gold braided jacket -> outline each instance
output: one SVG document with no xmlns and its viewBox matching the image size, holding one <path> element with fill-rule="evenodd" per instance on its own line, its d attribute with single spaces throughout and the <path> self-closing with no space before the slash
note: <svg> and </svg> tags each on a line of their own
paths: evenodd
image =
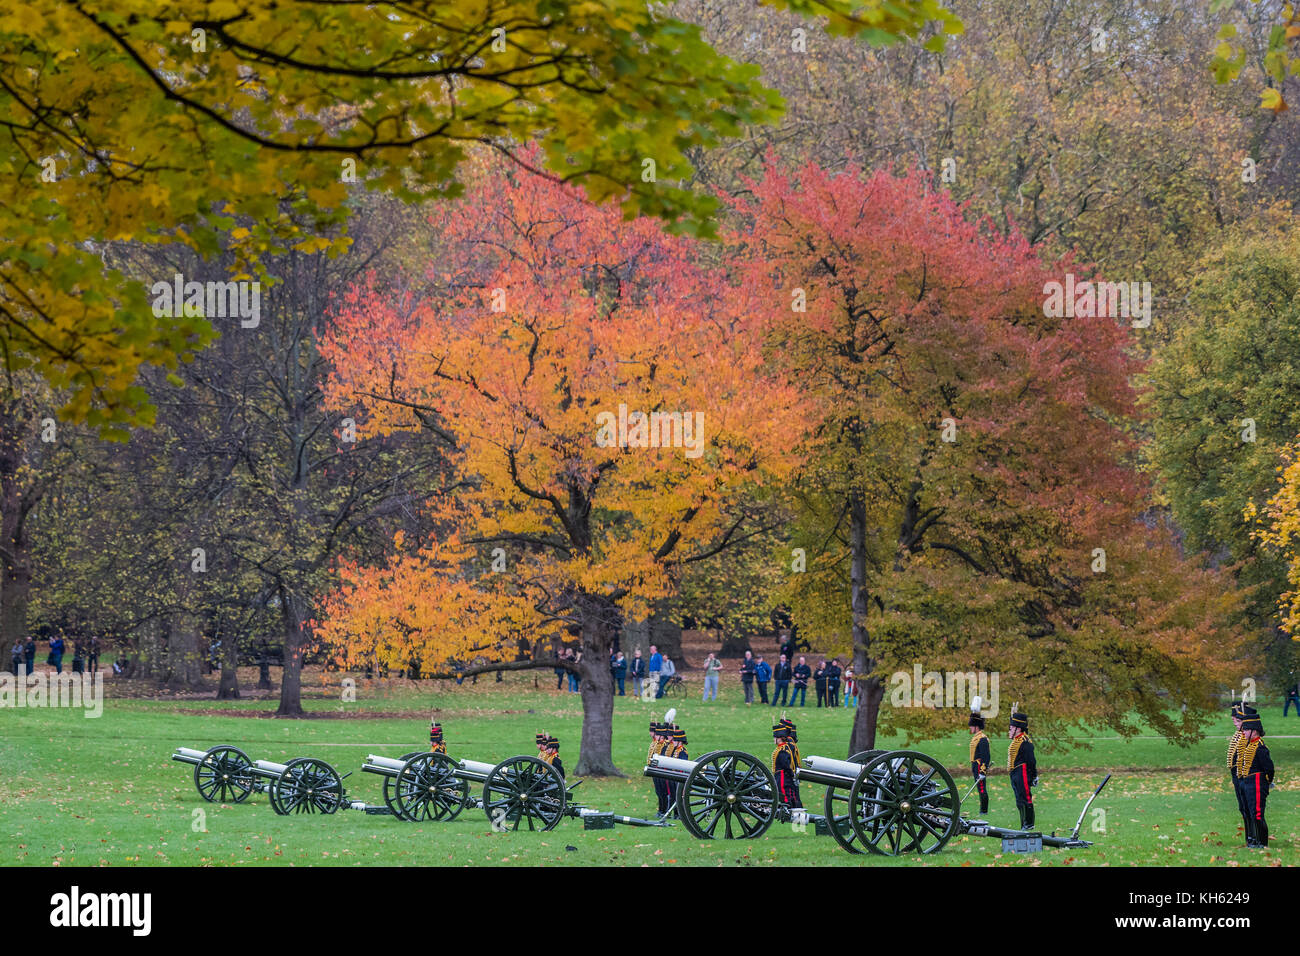
<svg viewBox="0 0 1300 956">
<path fill-rule="evenodd" d="M 972 736 L 970 743 L 970 762 L 976 762 L 976 750 L 981 740 L 987 740 L 987 735 L 982 731 Z M 987 766 L 981 766 L 980 769 L 982 772 L 988 770 Z"/>
<path fill-rule="evenodd" d="M 1015 761 L 1019 750 L 1024 742 L 1029 741 L 1029 736 L 1023 733 L 1011 741 L 1008 751 L 1008 756 L 1007 771 L 1013 770 L 1016 765 Z"/>
<path fill-rule="evenodd" d="M 1236 756 L 1236 777 L 1243 778 L 1248 776 L 1256 750 L 1263 743 L 1263 738 L 1257 737 L 1241 746 Z"/>
<path fill-rule="evenodd" d="M 1233 775 L 1235 771 L 1235 764 L 1236 752 L 1242 738 L 1244 732 L 1238 729 L 1230 739 L 1227 754 L 1227 768 L 1230 775 Z"/>
</svg>

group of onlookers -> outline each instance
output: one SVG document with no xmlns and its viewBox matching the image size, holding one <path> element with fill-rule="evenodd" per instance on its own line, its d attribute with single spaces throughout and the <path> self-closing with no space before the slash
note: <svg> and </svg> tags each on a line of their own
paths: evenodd
<svg viewBox="0 0 1300 956">
<path fill-rule="evenodd" d="M 753 704 L 756 687 L 760 704 L 806 707 L 807 690 L 810 680 L 815 688 L 817 707 L 855 707 L 857 703 L 857 684 L 851 664 L 842 668 L 838 657 L 820 659 L 815 670 L 809 666 L 806 656 L 794 657 L 792 643 L 783 646 L 775 668 L 748 649 L 738 668 L 747 705 Z M 626 683 L 630 678 L 632 697 L 641 697 L 647 681 L 654 683 L 656 699 L 663 697 L 666 686 L 676 673 L 675 665 L 669 656 L 661 653 L 656 645 L 650 645 L 648 657 L 637 647 L 629 659 L 621 650 L 611 651 L 609 663 L 613 692 L 618 696 L 626 696 Z M 703 701 L 717 700 L 721 674 L 726 669 L 716 654 L 710 652 L 703 663 Z M 567 678 L 569 692 L 579 693 L 581 677 L 565 666 L 556 666 L 557 690 L 563 690 Z M 582 660 L 582 652 L 566 647 L 559 653 L 559 660 L 576 664 Z M 775 685 L 769 701 L 769 683 Z"/>
<path fill-rule="evenodd" d="M 852 707 L 857 705 L 857 687 L 852 665 L 841 668 L 838 658 L 827 659 L 821 658 L 815 671 L 808 665 L 806 656 L 798 656 L 795 663 L 791 647 L 787 646 L 780 654 L 775 668 L 768 664 L 760 654 L 756 658 L 752 651 L 747 650 L 739 668 L 746 704 L 753 704 L 756 684 L 761 704 L 796 706 L 806 706 L 807 688 L 810 678 L 815 686 L 817 707 Z M 775 684 L 770 702 L 768 694 L 768 683 Z M 707 682 L 704 700 L 709 700 Z M 716 699 L 716 686 L 712 697 Z"/>
<path fill-rule="evenodd" d="M 74 644 L 72 668 L 73 673 L 97 673 L 98 663 L 100 651 L 100 640 L 96 636 L 88 639 L 75 639 Z M 36 655 L 36 643 L 32 636 L 14 640 L 10 653 L 11 659 L 10 671 L 16 676 L 33 674 Z M 66 642 L 60 634 L 50 640 L 46 663 L 54 668 L 57 673 L 62 673 L 64 657 L 66 653 Z"/>
</svg>

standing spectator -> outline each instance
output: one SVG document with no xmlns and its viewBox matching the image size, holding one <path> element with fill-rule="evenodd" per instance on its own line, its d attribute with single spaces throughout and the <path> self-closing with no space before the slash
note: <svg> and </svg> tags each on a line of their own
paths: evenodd
<svg viewBox="0 0 1300 956">
<path fill-rule="evenodd" d="M 774 680 L 775 684 L 772 699 L 772 706 L 776 707 L 778 703 L 786 704 L 789 686 L 793 671 L 786 654 L 782 653 L 774 670 Z"/>
<path fill-rule="evenodd" d="M 563 690 L 565 677 L 567 673 L 566 669 L 562 666 L 557 666 L 553 669 L 557 677 L 557 690 Z M 568 649 L 561 649 L 557 654 L 557 660 L 563 660 L 567 659 Z"/>
<path fill-rule="evenodd" d="M 571 693 L 579 693 L 580 682 L 581 678 L 579 673 L 575 670 L 569 672 L 569 689 Z M 575 653 L 570 649 L 570 656 L 574 665 L 579 665 L 582 660 L 582 653 L 580 650 Z"/>
<path fill-rule="evenodd" d="M 628 664 L 624 655 L 621 651 L 616 653 L 611 668 L 614 680 L 617 685 L 617 690 L 618 696 L 625 696 L 625 682 Z"/>
<path fill-rule="evenodd" d="M 844 673 L 844 708 L 857 707 L 857 683 L 851 663 L 847 663 Z"/>
<path fill-rule="evenodd" d="M 765 661 L 761 655 L 757 657 L 755 667 L 755 677 L 757 682 L 760 695 L 760 702 L 765 705 L 769 704 L 767 692 L 767 685 L 772 677 L 772 668 Z"/>
<path fill-rule="evenodd" d="M 630 674 L 632 681 L 634 697 L 641 698 L 643 690 L 643 682 L 647 676 L 646 662 L 639 647 L 634 650 L 634 654 L 631 664 Z"/>
<path fill-rule="evenodd" d="M 816 688 L 817 702 L 817 707 L 821 707 L 826 706 L 827 688 L 828 675 L 827 670 L 827 663 L 824 659 L 819 662 L 817 669 L 813 674 Z"/>
<path fill-rule="evenodd" d="M 23 640 L 20 638 L 16 638 L 13 644 L 11 652 L 11 671 L 16 678 L 20 675 L 20 669 L 23 658 Z"/>
<path fill-rule="evenodd" d="M 661 676 L 663 657 L 659 652 L 656 645 L 650 645 L 650 655 L 648 665 L 648 674 L 651 685 L 654 689 L 654 695 L 656 699 L 662 696 L 659 684 Z"/>
<path fill-rule="evenodd" d="M 36 652 L 36 645 L 34 639 L 29 635 L 24 644 L 25 675 L 30 675 L 33 673 L 34 663 Z"/>
<path fill-rule="evenodd" d="M 753 684 L 755 677 L 756 663 L 753 658 L 752 651 L 747 650 L 740 666 L 740 672 L 746 705 L 753 705 Z"/>
<path fill-rule="evenodd" d="M 55 668 L 57 673 L 61 674 L 62 670 L 62 660 L 64 655 L 65 643 L 61 635 L 56 635 L 50 642 L 50 649 L 47 659 L 47 663 Z"/>
<path fill-rule="evenodd" d="M 663 655 L 659 682 L 656 693 L 656 698 L 662 698 L 666 692 L 668 683 L 675 674 L 675 665 L 672 660 L 668 655 Z"/>
<path fill-rule="evenodd" d="M 72 672 L 80 674 L 84 672 L 84 648 L 82 640 L 77 638 L 74 642 L 74 654 L 72 664 Z"/>
<path fill-rule="evenodd" d="M 1300 717 L 1300 685 L 1294 679 L 1287 691 L 1287 695 L 1284 707 L 1284 717 L 1288 715 L 1289 707 L 1293 705 L 1297 707 L 1297 716 Z"/>
<path fill-rule="evenodd" d="M 790 706 L 794 706 L 796 697 L 800 700 L 798 706 L 802 707 L 806 705 L 806 691 L 808 679 L 811 675 L 811 670 L 807 664 L 805 656 L 800 656 L 797 665 L 792 669 L 793 682 L 790 700 Z"/>
<path fill-rule="evenodd" d="M 842 671 L 838 663 L 838 658 L 833 658 L 827 668 L 827 707 L 839 708 L 839 695 Z"/>
<path fill-rule="evenodd" d="M 709 653 L 704 663 L 704 688 L 703 701 L 709 701 L 711 694 L 714 701 L 718 700 L 718 691 L 719 677 L 722 670 L 722 664 L 713 653 Z"/>
</svg>

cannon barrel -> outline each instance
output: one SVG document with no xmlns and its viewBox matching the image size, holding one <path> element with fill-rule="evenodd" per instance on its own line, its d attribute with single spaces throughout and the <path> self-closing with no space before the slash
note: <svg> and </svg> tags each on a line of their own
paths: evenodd
<svg viewBox="0 0 1300 956">
<path fill-rule="evenodd" d="M 395 778 L 406 764 L 405 760 L 384 757 L 378 755 L 368 754 L 365 763 L 361 768 L 363 772 L 368 772 Z"/>
<path fill-rule="evenodd" d="M 479 782 L 486 782 L 488 777 L 496 765 L 467 759 L 458 760 L 459 776 L 463 779 Z"/>
<path fill-rule="evenodd" d="M 195 765 L 202 763 L 206 756 L 206 752 L 183 747 L 177 747 L 172 755 L 171 759 L 177 761 Z"/>
<path fill-rule="evenodd" d="M 265 760 L 255 760 L 252 764 L 248 772 L 253 775 L 271 779 L 277 779 L 287 770 L 287 765 Z"/>
<path fill-rule="evenodd" d="M 696 761 L 686 760 L 660 755 L 651 757 L 643 772 L 644 776 L 673 781 L 684 782 L 690 774 L 698 765 Z"/>
<path fill-rule="evenodd" d="M 803 766 L 796 769 L 796 778 L 801 782 L 810 782 L 829 786 L 846 788 L 851 787 L 863 769 L 864 764 L 813 755 L 803 758 Z"/>
</svg>

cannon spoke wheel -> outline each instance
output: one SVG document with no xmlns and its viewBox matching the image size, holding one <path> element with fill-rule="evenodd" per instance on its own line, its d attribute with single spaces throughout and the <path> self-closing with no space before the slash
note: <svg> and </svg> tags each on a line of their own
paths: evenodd
<svg viewBox="0 0 1300 956">
<path fill-rule="evenodd" d="M 483 807 L 495 830 L 516 830 L 521 829 L 549 831 L 563 818 L 567 797 L 563 778 L 549 763 L 532 756 L 516 756 L 500 763 L 488 774 L 483 791 Z"/>
<path fill-rule="evenodd" d="M 324 813 L 331 814 L 339 810 L 343 797 L 342 780 L 332 766 L 318 758 L 296 758 L 285 764 L 285 769 L 273 783 L 270 792 L 271 806 L 279 815 Z"/>
<path fill-rule="evenodd" d="M 678 790 L 678 815 L 685 828 L 698 839 L 712 839 L 720 835 L 728 839 L 738 838 L 745 839 L 761 836 L 773 822 L 776 808 L 775 780 L 767 766 L 752 755 L 737 751 L 716 751 L 701 758 Z M 717 832 L 722 823 L 722 834 Z"/>
<path fill-rule="evenodd" d="M 382 789 L 383 800 L 390 813 L 400 819 L 405 819 L 396 800 L 396 778 L 385 776 L 383 780 Z M 404 762 L 408 761 L 422 753 L 417 751 L 404 754 L 400 759 Z"/>
<path fill-rule="evenodd" d="M 207 802 L 224 802 L 243 803 L 254 790 L 253 780 L 248 771 L 252 763 L 248 756 L 236 747 L 223 745 L 210 748 L 201 762 L 195 765 L 194 781 L 200 795 Z"/>
<path fill-rule="evenodd" d="M 853 854 L 859 854 L 863 852 L 856 846 L 857 834 L 852 825 L 849 809 L 849 788 L 843 788 L 828 786 L 824 798 L 824 813 L 830 833 L 840 847 Z M 863 766 L 885 751 L 880 750 L 869 750 L 850 756 L 849 761 Z"/>
<path fill-rule="evenodd" d="M 858 845 L 878 854 L 895 857 L 907 852 L 932 853 L 942 848 L 960 828 L 959 805 L 955 783 L 941 764 L 932 757 L 913 751 L 892 751 L 880 755 L 869 762 L 851 789 L 849 800 L 850 821 L 858 838 Z"/>
<path fill-rule="evenodd" d="M 432 820 L 439 821 L 454 819 L 469 802 L 469 783 L 457 776 L 458 763 L 445 754 L 430 752 L 410 755 L 394 782 L 393 812 L 401 819 L 412 821 Z"/>
</svg>

